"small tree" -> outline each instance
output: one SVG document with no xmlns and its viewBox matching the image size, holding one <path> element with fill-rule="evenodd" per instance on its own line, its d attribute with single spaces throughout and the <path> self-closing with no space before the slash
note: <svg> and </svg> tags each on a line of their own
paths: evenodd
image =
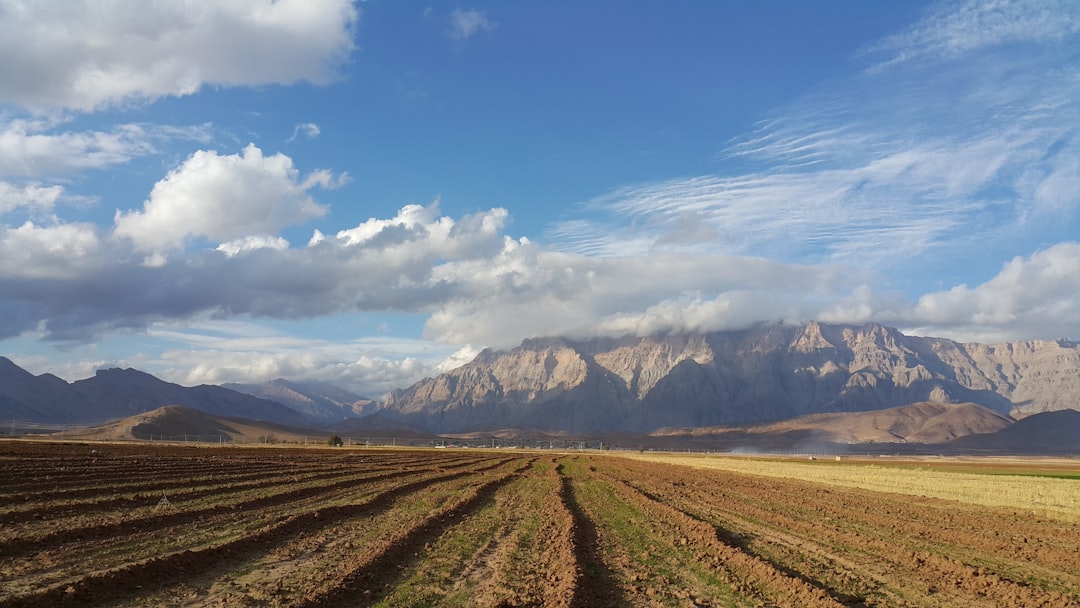
<svg viewBox="0 0 1080 608">
<path fill-rule="evenodd" d="M 345 445 L 342 439 L 339 435 L 335 434 L 328 439 L 328 445 L 332 447 L 339 447 Z"/>
</svg>

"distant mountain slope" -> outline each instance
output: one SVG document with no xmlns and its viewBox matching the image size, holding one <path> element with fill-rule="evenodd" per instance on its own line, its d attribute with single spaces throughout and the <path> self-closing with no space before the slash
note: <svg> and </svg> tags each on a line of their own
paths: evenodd
<svg viewBox="0 0 1080 608">
<path fill-rule="evenodd" d="M 647 432 L 660 428 L 735 425 L 785 419 L 815 413 L 865 411 L 915 403 L 976 403 L 1005 415 L 1019 416 L 1080 406 L 1080 345 L 1066 341 L 1028 341 L 997 345 L 963 344 L 944 339 L 912 337 L 880 324 L 856 326 L 809 323 L 803 326 L 765 325 L 741 331 L 639 338 L 572 340 L 559 338 L 530 340 L 507 352 L 483 351 L 472 363 L 391 394 L 381 415 L 436 432 L 460 432 L 516 427 L 585 433 L 606 431 Z"/>
<path fill-rule="evenodd" d="M 277 402 L 261 399 L 216 386 L 205 385 L 186 387 L 162 381 L 151 375 L 132 369 L 111 369 L 98 371 L 94 377 L 70 383 L 50 375 L 33 376 L 6 358 L 0 357 L 0 419 L 24 419 L 38 422 L 61 423 L 97 422 L 126 417 L 168 405 L 185 405 L 214 415 L 233 416 L 299 426 L 311 424 L 303 415 Z"/>
<path fill-rule="evenodd" d="M 0 357 L 0 415 L 5 419 L 23 419 L 39 421 L 63 421 L 63 410 L 70 405 L 70 386 L 60 378 L 47 374 L 35 376 L 24 370 L 5 357 Z"/>
<path fill-rule="evenodd" d="M 298 430 L 289 428 L 270 422 L 249 420 L 241 418 L 214 416 L 186 406 L 166 406 L 105 424 L 82 429 L 65 431 L 65 439 L 117 440 L 128 439 L 151 440 L 170 440 L 215 441 L 215 436 L 224 442 L 258 443 L 272 438 L 276 441 L 306 441 L 311 437 Z"/>
<path fill-rule="evenodd" d="M 919 403 L 879 410 L 862 412 L 814 414 L 778 422 L 736 427 L 666 428 L 651 433 L 656 437 L 683 437 L 700 439 L 705 437 L 750 439 L 785 436 L 794 436 L 835 443 L 893 443 L 897 442 L 934 444 L 969 435 L 1001 432 L 1016 422 L 1010 418 L 974 403 L 953 404 L 931 403 Z"/>
<path fill-rule="evenodd" d="M 946 444 L 954 450 L 969 450 L 973 452 L 1007 452 L 1023 454 L 1080 454 L 1080 411 L 1072 410 L 1061 410 L 1031 415 L 996 433 L 985 435 L 976 435 L 961 437 Z"/>
<path fill-rule="evenodd" d="M 358 396 L 333 385 L 324 383 L 305 383 L 291 382 L 280 378 L 261 384 L 226 384 L 222 387 L 283 404 L 303 414 L 314 421 L 329 423 L 337 422 L 349 418 L 364 416 L 377 410 L 378 404 L 370 399 Z"/>
</svg>

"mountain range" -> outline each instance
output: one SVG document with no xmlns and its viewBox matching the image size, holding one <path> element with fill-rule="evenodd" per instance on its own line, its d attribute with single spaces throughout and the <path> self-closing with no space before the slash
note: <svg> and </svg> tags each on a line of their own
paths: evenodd
<svg viewBox="0 0 1080 608">
<path fill-rule="evenodd" d="M 168 405 L 188 406 L 209 414 L 232 416 L 296 426 L 310 425 L 310 421 L 303 414 L 280 403 L 212 385 L 188 387 L 166 382 L 138 370 L 117 368 L 100 370 L 93 377 L 69 383 L 51 374 L 32 375 L 4 357 L 0 357 L 0 420 L 23 420 L 41 423 L 75 424 L 101 422 L 130 416 Z"/>
<path fill-rule="evenodd" d="M 101 369 L 94 377 L 70 383 L 50 374 L 35 376 L 0 356 L 0 419 L 73 424 L 120 419 L 168 405 L 188 406 L 212 415 L 271 422 L 297 428 L 364 430 L 382 429 L 444 435 L 455 433 L 552 433 L 565 435 L 638 434 L 700 436 L 712 427 L 738 427 L 750 430 L 802 416 L 804 431 L 813 435 L 828 426 L 827 441 L 942 441 L 1006 431 L 1014 421 L 1046 412 L 1080 410 L 1080 345 L 1069 340 L 1016 342 L 988 345 L 910 336 L 878 323 L 859 326 L 810 323 L 803 325 L 761 325 L 747 330 L 637 338 L 533 339 L 507 351 L 486 350 L 466 365 L 391 393 L 382 404 L 329 385 L 278 380 L 264 384 L 182 387 L 133 369 Z M 875 440 L 837 429 L 874 428 L 885 433 Z M 942 404 L 963 405 L 937 411 Z M 913 406 L 905 410 L 883 411 L 899 406 Z M 787 432 L 777 427 L 765 434 Z"/>
<path fill-rule="evenodd" d="M 579 340 L 556 338 L 528 340 L 510 351 L 484 351 L 468 364 L 390 394 L 380 415 L 439 433 L 514 427 L 588 433 L 615 430 L 640 433 L 667 427 L 697 427 L 777 421 L 815 413 L 868 411 L 914 403 L 975 403 L 1012 418 L 1056 410 L 1080 409 L 1080 345 L 1067 340 L 1015 342 L 991 345 L 909 336 L 882 324 L 834 325 L 813 322 L 802 325 L 760 325 L 746 330 L 694 334 Z"/>
</svg>

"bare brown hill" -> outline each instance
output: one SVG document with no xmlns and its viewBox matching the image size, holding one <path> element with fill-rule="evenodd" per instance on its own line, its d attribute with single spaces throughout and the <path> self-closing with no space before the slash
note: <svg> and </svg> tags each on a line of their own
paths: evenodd
<svg viewBox="0 0 1080 608">
<path fill-rule="evenodd" d="M 994 453 L 1041 454 L 1080 454 L 1080 411 L 1072 410 L 1062 410 L 1031 415 L 996 433 L 981 435 L 972 435 L 958 438 L 945 444 L 954 450 Z"/>
<path fill-rule="evenodd" d="M 999 432 L 1016 422 L 1012 419 L 975 403 L 949 404 L 925 402 L 873 411 L 819 414 L 809 415 L 778 422 L 754 425 L 689 428 L 664 428 L 650 434 L 654 437 L 739 440 L 774 445 L 786 438 L 798 441 L 813 441 L 843 444 L 868 443 L 919 443 L 934 444 L 969 435 Z"/>
<path fill-rule="evenodd" d="M 65 437 L 76 439 L 119 440 L 131 439 L 142 440 L 152 439 L 214 441 L 230 442 L 259 443 L 269 441 L 301 442 L 312 438 L 316 433 L 271 423 L 234 418 L 213 416 L 187 406 L 169 405 L 106 424 L 63 432 Z"/>
</svg>

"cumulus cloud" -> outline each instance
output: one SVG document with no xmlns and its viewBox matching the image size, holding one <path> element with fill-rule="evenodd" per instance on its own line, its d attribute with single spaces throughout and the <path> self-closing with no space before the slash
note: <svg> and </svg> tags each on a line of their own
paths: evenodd
<svg viewBox="0 0 1080 608">
<path fill-rule="evenodd" d="M 150 3 L 137 0 L 123 0 L 105 4 L 88 0 L 75 0 L 61 3 L 6 2 L 0 11 L 0 100 L 35 110 L 71 109 L 89 111 L 111 104 L 193 94 L 205 85 L 240 86 L 267 84 L 291 84 L 302 80 L 321 84 L 334 78 L 337 67 L 348 58 L 354 47 L 352 32 L 360 13 L 351 0 L 242 0 L 212 3 Z"/>
<path fill-rule="evenodd" d="M 434 204 L 428 207 L 408 206 L 390 220 L 373 219 L 339 235 L 327 236 L 300 249 L 292 248 L 278 235 L 252 230 L 252 235 L 227 240 L 220 249 L 200 249 L 157 258 L 155 264 L 147 264 L 140 245 L 152 242 L 146 234 L 138 235 L 145 240 L 102 238 L 93 226 L 70 224 L 44 227 L 31 224 L 18 228 L 0 228 L 0 300 L 17 307 L 21 313 L 0 320 L 0 335 L 10 336 L 41 327 L 47 340 L 87 340 L 115 328 L 143 328 L 161 319 L 183 319 L 202 314 L 297 319 L 358 310 L 428 311 L 458 291 L 468 291 L 468 285 L 439 278 L 435 270 L 445 263 L 489 257 L 503 247 L 506 210 L 498 209 L 453 220 L 439 215 Z M 179 239 L 192 229 L 164 227 L 158 239 Z M 42 277 L 55 276 L 64 280 L 45 282 Z M 166 224 L 164 216 L 150 216 Z"/>
<path fill-rule="evenodd" d="M 48 300 L 49 292 L 56 286 L 46 284 L 50 281 L 69 281 L 88 274 L 93 275 L 103 270 L 105 248 L 102 243 L 96 226 L 92 224 L 80 224 L 37 225 L 31 221 L 15 228 L 0 227 L 0 286 L 11 280 L 20 282 L 26 281 L 24 289 L 44 295 L 45 299 L 40 303 L 47 309 L 52 303 Z M 43 318 L 49 313 L 43 310 Z"/>
<path fill-rule="evenodd" d="M 37 313 L 9 322 L 5 336 L 41 327 L 48 339 L 85 340 L 113 328 L 139 328 L 164 319 L 185 319 L 200 315 L 299 319 L 355 311 L 400 311 L 431 315 L 426 330 L 428 337 L 447 344 L 511 344 L 532 335 L 590 331 L 606 319 L 606 331 L 639 331 L 620 313 L 643 311 L 668 299 L 700 292 L 705 299 L 747 290 L 763 302 L 781 294 L 844 291 L 854 286 L 852 276 L 829 267 L 799 267 L 734 256 L 650 256 L 620 259 L 604 259 L 547 250 L 528 240 L 505 235 L 506 210 L 495 209 L 454 219 L 440 214 L 436 203 L 427 206 L 409 205 L 389 219 L 373 218 L 349 230 L 314 240 L 304 248 L 291 248 L 280 236 L 268 234 L 229 240 L 217 250 L 203 249 L 161 259 L 159 265 L 144 265 L 135 242 L 101 238 L 92 227 L 77 225 L 42 227 L 31 224 L 0 232 L 0 251 L 9 252 L 0 268 L 0 290 L 7 299 Z M 730 314 L 715 327 L 742 322 Z M 650 329 L 664 324 L 641 322 L 636 326 Z"/>
<path fill-rule="evenodd" d="M 707 331 L 745 327 L 756 322 L 809 319 L 826 303 L 844 297 L 857 286 L 857 274 L 837 267 L 789 265 L 756 258 L 718 255 L 658 255 L 611 258 L 601 258 L 547 251 L 525 240 L 507 241 L 503 250 L 492 259 L 445 264 L 435 274 L 442 281 L 468 286 L 432 313 L 425 327 L 425 336 L 453 344 L 469 342 L 501 347 L 512 346 L 525 337 L 556 335 L 639 335 L 686 331 Z"/>
<path fill-rule="evenodd" d="M 1074 338 L 1080 335 L 1080 281 L 1080 243 L 1070 242 L 1058 244 L 1025 257 L 1019 256 L 1006 263 L 994 278 L 976 287 L 960 285 L 948 290 L 922 295 L 906 320 L 920 332 L 941 332 L 978 339 L 1010 337 Z"/>
<path fill-rule="evenodd" d="M 448 35 L 455 40 L 466 40 L 483 31 L 489 31 L 494 29 L 496 24 L 488 18 L 483 11 L 472 9 L 465 10 L 460 8 L 453 10 L 448 19 Z"/>
<path fill-rule="evenodd" d="M 798 322 L 813 319 L 835 322 L 882 321 L 936 335 L 1005 339 L 1074 336 L 1080 333 L 1076 276 L 1080 276 L 1080 244 L 1064 243 L 1009 262 L 996 277 L 977 287 L 962 286 L 925 295 L 916 301 L 874 290 L 876 276 L 844 266 L 827 264 L 798 265 L 750 257 L 702 253 L 601 257 L 556 251 L 505 233 L 506 210 L 495 209 L 455 219 L 440 214 L 434 205 L 403 207 L 392 219 L 375 218 L 297 249 L 275 234 L 236 239 L 217 249 L 199 249 L 163 259 L 159 266 L 146 266 L 131 241 L 103 238 L 93 226 L 78 224 L 43 226 L 30 223 L 0 231 L 0 337 L 38 331 L 46 340 L 87 341 L 114 330 L 161 332 L 159 324 L 235 318 L 297 320 L 367 311 L 392 311 L 426 316 L 425 338 L 450 349 L 441 356 L 405 365 L 399 351 L 325 355 L 304 363 L 308 342 L 287 343 L 276 337 L 234 336 L 228 344 L 187 339 L 189 347 L 175 349 L 174 380 L 207 382 L 279 375 L 299 378 L 337 361 L 339 377 L 383 378 L 390 385 L 411 374 L 430 374 L 460 363 L 474 351 L 451 352 L 463 344 L 509 347 L 530 336 L 646 335 L 656 333 L 737 329 L 762 321 Z"/>
<path fill-rule="evenodd" d="M 281 236 L 257 235 L 246 237 L 220 244 L 215 250 L 222 252 L 231 257 L 243 252 L 266 248 L 278 250 L 284 250 L 289 248 L 289 242 Z"/>
<path fill-rule="evenodd" d="M 267 157 L 252 143 L 238 154 L 220 155 L 216 152 L 202 150 L 193 154 L 180 166 L 156 184 L 141 211 L 116 212 L 114 235 L 131 240 L 140 252 L 159 252 L 180 248 L 191 238 L 204 237 L 218 243 L 258 235 L 273 234 L 286 227 L 302 223 L 326 213 L 326 208 L 312 199 L 308 192 L 312 187 L 330 185 L 331 179 L 326 172 L 317 172 L 302 180 L 290 157 L 279 153 Z"/>
<path fill-rule="evenodd" d="M 44 186 L 33 184 L 19 186 L 0 180 L 0 216 L 20 208 L 30 209 L 31 211 L 44 212 L 51 211 L 57 201 L 64 193 L 63 187 L 55 185 L 49 186 Z"/>
</svg>

